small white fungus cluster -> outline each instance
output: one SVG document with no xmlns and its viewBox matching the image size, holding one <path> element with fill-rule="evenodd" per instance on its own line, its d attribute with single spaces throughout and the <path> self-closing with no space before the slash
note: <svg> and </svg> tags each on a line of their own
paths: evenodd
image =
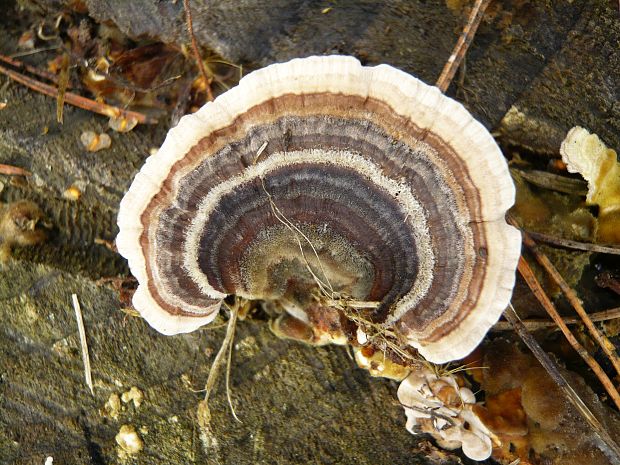
<svg viewBox="0 0 620 465">
<path fill-rule="evenodd" d="M 422 368 L 411 373 L 400 385 L 398 391 L 398 399 L 405 409 L 407 418 L 406 429 L 413 434 L 422 433 L 430 433 L 436 440 L 441 447 L 451 450 L 461 447 L 465 455 L 474 460 L 484 460 L 491 456 L 492 450 L 491 433 L 471 409 L 475 402 L 475 397 L 471 390 L 465 387 L 460 387 L 453 376 L 439 376 L 428 368 Z"/>
</svg>

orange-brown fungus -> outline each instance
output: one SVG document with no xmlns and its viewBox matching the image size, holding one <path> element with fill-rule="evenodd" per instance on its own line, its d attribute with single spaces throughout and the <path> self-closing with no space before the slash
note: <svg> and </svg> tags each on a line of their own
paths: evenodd
<svg viewBox="0 0 620 465">
<path fill-rule="evenodd" d="M 494 444 L 493 458 L 507 465 L 520 458 L 521 464 L 542 465 L 606 465 L 610 462 L 597 447 L 595 434 L 583 420 L 550 377 L 533 356 L 521 352 L 515 345 L 503 340 L 496 340 L 485 347 L 484 365 L 487 367 L 481 387 L 486 391 L 486 407 L 475 406 L 474 411 L 482 421 L 495 435 L 499 443 Z M 563 369 L 563 374 L 580 397 L 613 437 L 620 437 L 620 418 L 617 413 L 606 407 L 580 376 Z"/>
</svg>

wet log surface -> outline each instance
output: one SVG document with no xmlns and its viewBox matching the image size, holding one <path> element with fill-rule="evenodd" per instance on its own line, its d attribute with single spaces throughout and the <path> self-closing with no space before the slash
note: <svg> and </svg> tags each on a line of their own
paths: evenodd
<svg viewBox="0 0 620 465">
<path fill-rule="evenodd" d="M 162 337 L 140 319 L 123 312 L 117 291 L 97 279 L 128 275 L 125 261 L 97 240 L 113 241 L 117 231 L 115 223 L 118 202 L 150 150 L 161 143 L 170 123 L 139 127 L 127 134 L 112 133 L 112 148 L 98 153 L 87 152 L 78 140 L 83 130 L 105 131 L 107 119 L 66 106 L 64 125 L 56 124 L 56 100 L 33 92 L 1 76 L 0 101 L 8 104 L 0 113 L 0 162 L 25 168 L 34 174 L 21 182 L 0 176 L 0 202 L 29 199 L 38 203 L 54 225 L 49 240 L 40 246 L 15 250 L 13 259 L 0 267 L 0 463 L 43 464 L 49 455 L 59 464 L 112 463 L 169 464 L 299 464 L 419 464 L 445 463 L 424 453 L 422 439 L 405 432 L 403 410 L 396 402 L 396 383 L 368 377 L 340 347 L 312 348 L 273 337 L 264 321 L 242 321 L 237 329 L 231 374 L 233 403 L 243 423 L 236 423 L 229 410 L 222 381 L 212 400 L 214 437 L 201 438 L 194 416 L 202 387 L 225 328 L 203 330 L 184 336 Z M 620 23 L 612 2 L 579 0 L 568 2 L 514 0 L 494 3 L 468 55 L 465 72 L 449 91 L 508 144 L 542 153 L 555 153 L 567 129 L 578 123 L 599 134 L 611 147 L 619 147 Z M 332 52 L 356 55 L 368 64 L 387 62 L 434 83 L 458 35 L 463 19 L 442 1 L 387 2 L 239 1 L 193 1 L 198 40 L 227 59 L 253 68 L 298 56 Z M 182 2 L 86 0 L 90 13 L 97 21 L 114 21 L 127 34 L 180 43 L 187 41 L 182 18 Z M 17 13 L 14 1 L 0 1 L 0 10 L 9 12 L 0 19 L 0 53 L 12 53 L 26 15 Z M 92 396 L 85 383 L 76 322 L 70 296 L 75 292 L 82 304 L 95 386 Z M 119 458 L 115 436 L 123 424 L 133 425 L 144 441 L 144 450 L 133 458 Z M 116 419 L 103 408 L 110 395 L 126 392 L 134 385 L 145 393 L 143 405 L 124 404 Z M 60 1 L 34 1 L 29 6 L 50 13 Z M 65 199 L 62 193 L 73 184 L 83 192 L 78 202 Z M 448 463 L 469 462 L 460 455 L 446 454 Z"/>
</svg>

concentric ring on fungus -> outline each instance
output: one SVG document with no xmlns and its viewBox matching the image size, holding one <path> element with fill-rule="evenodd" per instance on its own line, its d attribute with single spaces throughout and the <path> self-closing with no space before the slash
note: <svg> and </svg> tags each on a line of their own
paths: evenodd
<svg viewBox="0 0 620 465">
<path fill-rule="evenodd" d="M 120 205 L 118 247 L 140 284 L 133 300 L 135 307 L 156 330 L 166 334 L 189 332 L 213 320 L 227 294 L 265 301 L 308 323 L 307 308 L 315 308 L 321 280 L 340 296 L 379 304 L 364 311 L 364 318 L 376 325 L 389 328 L 431 362 L 440 363 L 464 357 L 475 348 L 506 307 L 511 296 L 520 249 L 520 234 L 504 221 L 505 212 L 514 202 L 514 188 L 504 159 L 491 134 L 458 103 L 415 78 L 390 66 L 363 67 L 355 58 L 338 56 L 304 58 L 266 67 L 243 78 L 239 85 L 185 118 L 168 135 L 161 149 L 147 160 Z"/>
</svg>

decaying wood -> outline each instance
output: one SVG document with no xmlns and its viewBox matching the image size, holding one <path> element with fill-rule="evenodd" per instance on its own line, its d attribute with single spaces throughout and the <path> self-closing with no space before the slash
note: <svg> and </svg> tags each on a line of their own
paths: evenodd
<svg viewBox="0 0 620 465">
<path fill-rule="evenodd" d="M 208 376 L 204 353 L 216 351 L 224 335 L 222 329 L 174 337 L 158 337 L 140 318 L 127 318 L 110 287 L 94 285 L 91 277 L 126 275 L 127 271 L 111 254 L 93 261 L 93 236 L 113 240 L 116 205 L 149 149 L 160 144 L 167 128 L 146 125 L 123 137 L 105 157 L 85 157 L 76 144 L 84 125 L 97 127 L 98 119 L 82 112 L 68 112 L 61 133 L 50 132 L 44 143 L 33 147 L 33 134 L 39 134 L 44 121 L 54 121 L 54 103 L 12 85 L 0 89 L 1 98 L 10 104 L 0 114 L 0 162 L 28 167 L 38 178 L 26 188 L 4 187 L 2 202 L 25 196 L 36 198 L 54 218 L 59 242 L 34 250 L 20 251 L 22 259 L 0 270 L 0 317 L 8 323 L 0 328 L 1 370 L 4 374 L 0 388 L 0 462 L 20 464 L 41 463 L 52 454 L 58 463 L 83 465 L 85 457 L 93 457 L 93 464 L 118 462 L 114 437 L 122 421 L 148 426 L 144 453 L 136 459 L 145 463 L 259 463 L 272 460 L 282 464 L 311 463 L 410 464 L 430 460 L 415 452 L 418 439 L 405 431 L 402 407 L 392 405 L 396 386 L 384 380 L 368 378 L 338 347 L 311 348 L 273 338 L 260 322 L 247 321 L 239 325 L 230 378 L 245 425 L 232 422 L 223 391 L 212 395 L 213 428 L 220 440 L 220 454 L 206 455 L 198 444 L 194 413 L 198 396 L 185 387 L 186 376 L 196 383 Z M 459 85 L 465 105 L 489 127 L 496 127 L 511 107 L 524 114 L 523 125 L 503 132 L 504 139 L 523 147 L 529 138 L 553 153 L 568 128 L 579 123 L 600 134 L 610 145 L 619 146 L 613 97 L 620 76 L 617 49 L 610 46 L 620 38 L 616 6 L 602 1 L 577 0 L 573 2 L 536 2 L 509 10 L 514 25 L 501 28 L 503 2 L 498 2 L 499 14 L 483 23 L 468 59 L 467 75 Z M 338 2 L 328 13 L 314 15 L 307 2 L 292 0 L 267 9 L 259 0 L 251 29 L 242 13 L 248 2 L 221 4 L 198 0 L 192 2 L 196 39 L 228 59 L 255 68 L 296 56 L 335 52 L 360 56 L 369 64 L 388 62 L 432 83 L 449 53 L 460 18 L 450 14 L 443 1 L 431 5 L 418 2 Z M 165 37 L 167 42 L 185 43 L 182 2 L 115 2 L 91 0 L 91 15 L 103 21 L 111 20 L 136 36 Z M 86 308 L 93 308 L 93 321 L 88 321 L 89 344 L 98 358 L 95 367 L 96 388 L 94 398 L 83 386 L 83 367 L 76 347 L 65 348 L 66 328 L 76 323 L 67 315 L 68 287 L 74 288 Z M 109 396 L 135 385 L 145 390 L 146 401 L 138 412 L 128 409 L 118 421 L 102 417 L 100 412 Z M 57 202 L 49 192 L 62 192 L 78 172 L 88 187 L 79 203 Z M 0 51 L 11 54 L 6 33 L 0 30 Z M 592 73 L 590 83 L 583 83 L 584 69 Z M 544 123 L 540 134 L 528 130 Z"/>
</svg>

